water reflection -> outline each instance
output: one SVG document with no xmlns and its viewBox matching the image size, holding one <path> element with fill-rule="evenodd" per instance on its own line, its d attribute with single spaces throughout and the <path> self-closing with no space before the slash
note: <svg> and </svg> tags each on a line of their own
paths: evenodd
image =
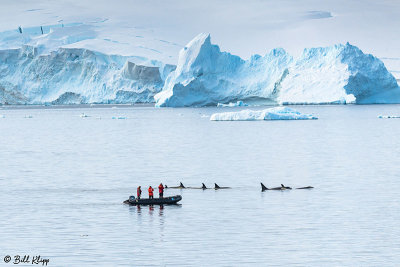
<svg viewBox="0 0 400 267">
<path fill-rule="evenodd" d="M 138 214 L 141 214 L 141 206 L 139 205 L 137 206 L 136 207 Z"/>
<path fill-rule="evenodd" d="M 144 209 L 148 209 L 148 214 L 153 215 L 154 211 L 157 210 L 158 210 L 158 214 L 160 217 L 164 216 L 165 209 L 164 205 L 150 205 L 142 207 L 143 206 L 138 205 L 136 206 L 130 206 L 129 209 L 130 212 L 134 212 L 138 214 L 138 215 L 142 215 L 146 214 Z M 181 205 L 173 205 L 173 207 L 181 207 Z"/>
</svg>

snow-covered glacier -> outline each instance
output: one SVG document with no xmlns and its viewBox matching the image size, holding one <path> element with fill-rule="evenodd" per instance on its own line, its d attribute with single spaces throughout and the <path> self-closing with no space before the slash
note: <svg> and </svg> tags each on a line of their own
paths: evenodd
<svg viewBox="0 0 400 267">
<path fill-rule="evenodd" d="M 210 34 L 200 34 L 181 50 L 176 70 L 170 73 L 166 80 L 162 91 L 155 96 L 156 106 L 163 107 L 202 106 L 233 102 L 240 100 L 248 102 L 253 100 L 264 101 L 277 104 L 315 104 L 338 103 L 342 104 L 351 103 L 400 103 L 400 89 L 395 78 L 387 70 L 383 63 L 374 56 L 365 54 L 358 48 L 347 43 L 323 48 L 315 48 L 305 49 L 301 56 L 295 59 L 282 49 L 273 49 L 264 56 L 255 55 L 246 60 L 226 52 L 221 52 L 218 46 L 211 44 Z"/>
<path fill-rule="evenodd" d="M 160 91 L 168 74 L 175 69 L 175 66 L 138 57 L 130 57 L 114 55 L 108 55 L 86 49 L 76 48 L 60 48 L 47 54 L 39 54 L 37 47 L 24 45 L 23 48 L 0 50 L 0 103 L 15 104 L 37 104 L 42 103 L 65 104 L 92 103 L 124 103 L 153 102 L 153 96 Z"/>
</svg>

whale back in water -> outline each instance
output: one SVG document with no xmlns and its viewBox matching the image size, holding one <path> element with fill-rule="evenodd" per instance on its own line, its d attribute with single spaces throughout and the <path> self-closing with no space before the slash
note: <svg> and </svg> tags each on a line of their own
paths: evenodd
<svg viewBox="0 0 400 267">
<path fill-rule="evenodd" d="M 188 186 L 190 187 L 185 187 L 185 189 L 199 189 L 204 190 L 209 189 L 211 188 L 207 188 L 205 184 L 203 182 L 201 187 L 194 187 Z"/>
<path fill-rule="evenodd" d="M 221 187 L 217 184 L 215 182 L 215 187 L 214 188 L 215 190 L 222 189 L 230 189 L 230 187 Z"/>
<path fill-rule="evenodd" d="M 311 189 L 315 188 L 311 186 L 307 186 L 305 187 L 300 187 L 295 189 Z"/>
<path fill-rule="evenodd" d="M 182 183 L 181 181 L 179 186 L 174 186 L 168 187 L 166 184 L 165 188 L 168 189 L 168 188 L 175 189 L 182 189 L 186 188 Z"/>
<path fill-rule="evenodd" d="M 287 189 L 291 190 L 293 188 L 285 186 L 282 184 L 281 185 L 281 186 L 283 190 Z"/>
<path fill-rule="evenodd" d="M 267 190 L 290 190 L 293 188 L 286 186 L 285 187 L 282 183 L 280 187 L 269 188 L 267 187 L 262 183 L 261 182 L 261 186 L 262 192 L 263 192 Z"/>
</svg>

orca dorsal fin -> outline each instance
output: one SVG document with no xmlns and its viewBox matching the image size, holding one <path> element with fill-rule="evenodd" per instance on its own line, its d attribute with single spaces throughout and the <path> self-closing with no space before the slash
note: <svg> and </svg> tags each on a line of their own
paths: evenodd
<svg viewBox="0 0 400 267">
<path fill-rule="evenodd" d="M 207 189 L 206 185 L 203 183 L 202 184 L 202 189 Z"/>
<path fill-rule="evenodd" d="M 268 189 L 262 182 L 261 185 L 262 191 L 268 190 Z"/>
<path fill-rule="evenodd" d="M 219 185 L 215 183 L 215 189 L 219 189 L 221 187 Z"/>
<path fill-rule="evenodd" d="M 286 187 L 282 184 L 281 183 L 281 187 L 285 188 Z"/>
<path fill-rule="evenodd" d="M 181 181 L 180 183 L 180 187 L 185 188 L 185 187 L 182 183 Z"/>
</svg>

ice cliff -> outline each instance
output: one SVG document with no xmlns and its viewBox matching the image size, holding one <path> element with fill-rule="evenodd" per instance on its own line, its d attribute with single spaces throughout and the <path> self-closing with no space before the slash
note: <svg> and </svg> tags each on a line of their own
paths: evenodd
<svg viewBox="0 0 400 267">
<path fill-rule="evenodd" d="M 148 62 L 144 65 L 133 62 L 143 62 L 145 59 L 103 54 L 85 49 L 73 48 L 61 48 L 48 54 L 38 54 L 37 47 L 24 46 L 19 49 L 0 50 L 0 103 L 17 104 L 31 104 L 42 103 L 65 104 L 92 103 L 123 103 L 152 102 L 155 94 L 161 90 L 165 77 L 176 67 L 171 65 L 165 65 L 158 61 Z"/>
<path fill-rule="evenodd" d="M 217 45 L 212 45 L 208 34 L 200 34 L 180 51 L 177 67 L 167 78 L 162 91 L 155 96 L 156 106 L 163 107 L 202 106 L 239 101 L 263 100 L 278 104 L 364 103 L 400 103 L 400 89 L 395 79 L 387 70 L 383 63 L 374 56 L 365 54 L 358 48 L 349 44 L 320 48 L 305 49 L 301 56 L 295 59 L 282 49 L 274 49 L 264 56 L 254 55 L 248 60 L 244 60 L 237 56 L 221 51 Z"/>
</svg>

